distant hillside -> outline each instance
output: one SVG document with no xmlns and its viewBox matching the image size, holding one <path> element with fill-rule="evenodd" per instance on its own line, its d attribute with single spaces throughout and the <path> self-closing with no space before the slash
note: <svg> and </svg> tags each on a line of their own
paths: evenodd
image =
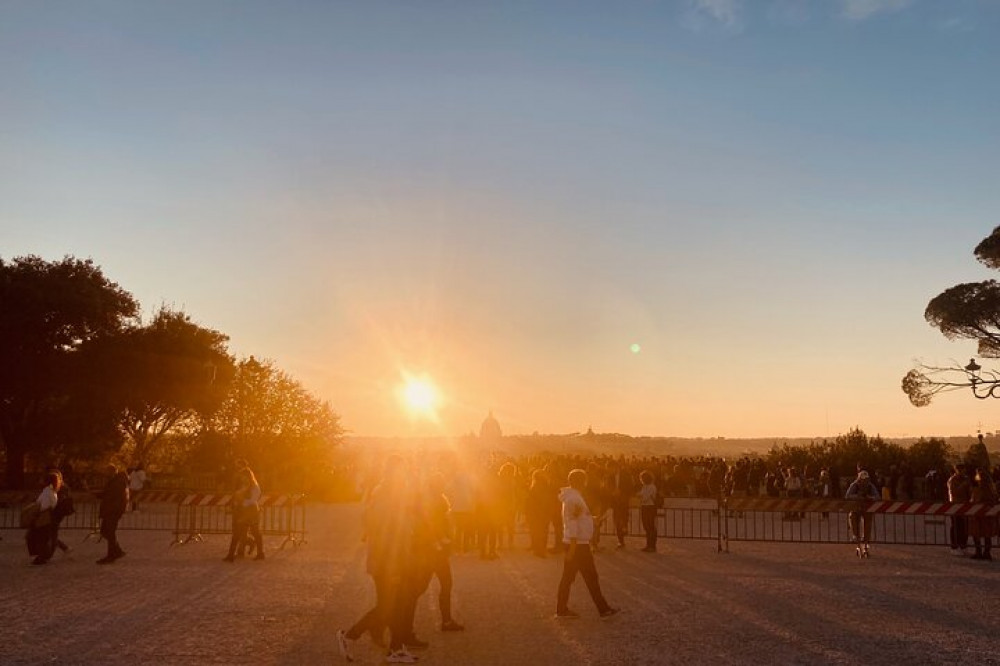
<svg viewBox="0 0 1000 666">
<path fill-rule="evenodd" d="M 347 437 L 345 443 L 351 448 L 381 451 L 396 450 L 434 451 L 456 448 L 470 450 L 498 450 L 513 455 L 522 455 L 546 451 L 554 453 L 629 455 L 648 456 L 698 456 L 705 455 L 735 457 L 750 454 L 763 454 L 776 446 L 806 447 L 814 443 L 821 443 L 825 438 L 764 437 L 760 438 L 689 438 L 658 436 L 633 436 L 616 433 L 588 433 L 516 435 L 489 441 L 483 440 L 473 435 L 451 438 L 409 438 Z M 975 435 L 942 436 L 957 454 L 963 452 L 977 440 Z M 985 437 L 987 448 L 992 453 L 1000 450 L 1000 437 L 991 434 Z M 919 437 L 884 438 L 893 443 L 906 446 L 918 441 Z"/>
</svg>

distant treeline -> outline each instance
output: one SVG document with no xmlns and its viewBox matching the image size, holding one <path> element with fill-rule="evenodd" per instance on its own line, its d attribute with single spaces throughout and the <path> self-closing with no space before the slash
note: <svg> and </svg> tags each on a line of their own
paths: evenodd
<svg viewBox="0 0 1000 666">
<path fill-rule="evenodd" d="M 802 469 L 835 468 L 843 474 L 852 472 L 859 461 L 870 468 L 888 470 L 894 465 L 907 464 L 914 474 L 924 474 L 933 468 L 945 472 L 953 463 L 967 458 L 970 462 L 986 459 L 988 455 L 976 437 L 912 438 L 890 441 L 878 436 L 870 436 L 858 427 L 834 438 L 769 438 L 749 439 L 695 438 L 631 436 L 618 433 L 588 433 L 515 435 L 489 440 L 470 435 L 456 438 L 380 438 L 348 437 L 345 443 L 353 449 L 374 451 L 403 450 L 436 450 L 457 449 L 480 455 L 497 451 L 514 457 L 548 452 L 557 455 L 696 458 L 701 457 L 721 457 L 729 459 L 744 457 L 762 458 L 768 465 L 796 466 Z M 987 447 L 1000 444 L 1000 439 L 989 437 L 983 439 Z"/>
</svg>

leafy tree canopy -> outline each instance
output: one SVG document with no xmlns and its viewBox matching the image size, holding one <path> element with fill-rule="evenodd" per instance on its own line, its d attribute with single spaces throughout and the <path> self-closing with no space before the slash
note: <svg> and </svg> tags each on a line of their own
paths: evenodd
<svg viewBox="0 0 1000 666">
<path fill-rule="evenodd" d="M 928 303 L 924 315 L 927 322 L 938 329 L 949 339 L 966 339 L 975 341 L 978 346 L 978 355 L 985 358 L 1000 358 L 1000 284 L 995 279 L 979 282 L 959 284 L 945 290 Z M 920 364 L 902 378 L 901 387 L 915 407 L 924 407 L 929 405 L 934 395 L 941 392 L 970 388 L 974 396 L 981 399 L 1000 397 L 1000 371 L 982 368 L 974 359 L 966 366 L 936 367 Z M 974 249 L 976 258 L 989 268 L 1000 269 L 1000 227 L 998 227 Z"/>
<path fill-rule="evenodd" d="M 102 339 L 100 353 L 93 355 L 97 365 L 93 371 L 104 378 L 107 389 L 122 408 L 121 427 L 129 439 L 132 457 L 136 462 L 145 460 L 164 435 L 187 420 L 200 416 L 204 418 L 210 417 L 227 396 L 234 371 L 234 363 L 227 350 L 228 336 L 192 322 L 188 315 L 164 307 L 159 310 L 148 325 L 131 327 L 114 336 Z"/>
<path fill-rule="evenodd" d="M 107 278 L 92 261 L 66 257 L 59 261 L 47 262 L 36 256 L 26 256 L 7 261 L 0 258 L 0 432 L 6 460 L 6 483 L 13 486 L 22 485 L 25 459 L 28 454 L 49 455 L 66 447 L 88 450 L 113 445 L 113 435 L 106 425 L 114 421 L 113 410 L 105 403 L 88 376 L 80 373 L 88 366 L 82 362 L 88 343 L 119 332 L 137 317 L 138 305 L 132 295 Z"/>
<path fill-rule="evenodd" d="M 337 416 L 329 404 L 314 397 L 299 383 L 268 360 L 259 361 L 252 356 L 237 363 L 235 376 L 227 398 L 205 427 L 204 446 L 198 453 L 202 458 L 212 459 L 221 467 L 229 466 L 237 458 L 245 458 L 261 479 L 271 487 L 305 490 L 331 469 L 334 449 L 340 443 L 343 432 Z"/>
</svg>

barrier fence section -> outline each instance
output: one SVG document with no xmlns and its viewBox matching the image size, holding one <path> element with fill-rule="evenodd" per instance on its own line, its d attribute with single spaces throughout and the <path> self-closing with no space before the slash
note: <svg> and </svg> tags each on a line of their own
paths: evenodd
<svg viewBox="0 0 1000 666">
<path fill-rule="evenodd" d="M 129 531 L 165 531 L 174 533 L 171 545 L 203 540 L 203 534 L 232 534 L 232 494 L 202 494 L 156 491 L 141 491 L 133 496 L 138 510 L 127 511 L 120 520 L 118 529 Z M 280 549 L 288 545 L 298 546 L 306 543 L 306 504 L 304 495 L 264 494 L 260 500 L 259 526 L 262 536 L 284 536 Z M 73 492 L 75 513 L 65 517 L 60 524 L 60 530 L 87 530 L 83 540 L 91 538 L 100 539 L 99 500 L 90 493 Z M 22 507 L 36 500 L 38 493 L 0 492 L 0 530 L 20 530 L 20 516 Z"/>
<path fill-rule="evenodd" d="M 667 498 L 658 510 L 656 519 L 658 538 L 671 538 L 717 540 L 717 552 L 729 552 L 729 541 L 847 544 L 853 542 L 848 517 L 852 511 L 859 511 L 873 522 L 871 543 L 898 545 L 951 545 L 950 531 L 955 521 L 1000 521 L 1000 505 L 922 501 L 871 501 L 752 498 L 700 499 Z M 638 506 L 630 509 L 628 532 L 632 536 L 643 535 Z M 600 520 L 601 535 L 615 535 L 613 519 L 610 510 Z"/>
<path fill-rule="evenodd" d="M 724 543 L 724 533 L 719 520 L 719 504 L 717 500 L 700 498 L 666 498 L 657 513 L 656 523 L 658 538 L 668 538 L 706 540 L 716 540 L 718 550 L 722 550 Z M 629 512 L 628 535 L 640 535 L 644 533 L 641 524 L 639 507 L 631 507 Z M 602 535 L 616 535 L 612 511 L 608 510 L 600 519 L 599 530 Z"/>
<path fill-rule="evenodd" d="M 232 494 L 191 494 L 184 497 L 177 505 L 173 540 L 170 545 L 202 541 L 205 534 L 232 534 Z M 259 528 L 263 536 L 284 536 L 280 549 L 287 545 L 298 546 L 306 544 L 306 504 L 304 495 L 290 495 L 266 494 L 260 498 Z"/>
</svg>

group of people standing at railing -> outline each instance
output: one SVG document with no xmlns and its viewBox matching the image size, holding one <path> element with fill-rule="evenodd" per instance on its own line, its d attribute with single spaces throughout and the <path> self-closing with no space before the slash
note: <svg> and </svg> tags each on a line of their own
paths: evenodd
<svg viewBox="0 0 1000 666">
<path fill-rule="evenodd" d="M 46 475 L 46 483 L 34 502 L 27 504 L 22 510 L 21 524 L 26 528 L 26 542 L 29 555 L 33 557 L 32 565 L 44 565 L 49 561 L 57 549 L 67 552 L 71 550 L 59 537 L 60 525 L 64 519 L 75 512 L 75 508 L 72 493 L 59 469 L 50 467 Z M 100 523 L 100 534 L 107 544 L 107 555 L 96 562 L 103 565 L 110 564 L 126 555 L 117 539 L 118 523 L 129 506 L 129 479 L 127 474 L 112 464 L 107 467 L 107 481 L 100 495 L 99 513 Z"/>
<path fill-rule="evenodd" d="M 968 549 L 968 542 L 971 537 L 973 542 L 974 552 L 971 557 L 978 560 L 992 560 L 992 539 L 1000 533 L 1000 519 L 996 516 L 952 516 L 949 532 L 952 551 L 957 555 L 966 556 Z M 963 463 L 954 466 L 954 471 L 947 481 L 949 502 L 969 502 L 987 504 L 995 504 L 998 500 L 997 485 L 987 466 Z"/>
</svg>

